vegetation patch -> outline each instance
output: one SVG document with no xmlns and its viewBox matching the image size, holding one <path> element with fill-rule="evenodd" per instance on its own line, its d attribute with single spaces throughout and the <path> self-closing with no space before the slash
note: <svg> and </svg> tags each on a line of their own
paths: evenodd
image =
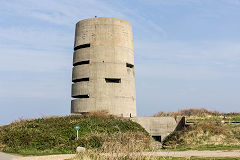
<svg viewBox="0 0 240 160">
<path fill-rule="evenodd" d="M 207 121 L 203 121 L 193 125 L 191 125 L 187 127 L 180 131 L 176 131 L 174 132 L 164 140 L 163 145 L 164 148 L 170 149 L 187 150 L 191 149 L 204 150 L 213 150 L 222 149 L 227 150 L 236 149 L 240 149 L 240 140 L 239 136 L 240 130 L 240 124 L 232 124 L 232 125 L 213 122 Z"/>
<path fill-rule="evenodd" d="M 189 126 L 186 126 L 182 131 L 176 131 L 171 134 L 165 139 L 163 143 L 163 147 L 167 149 L 186 150 L 190 150 L 194 149 L 201 150 L 227 150 L 240 149 L 240 123 L 235 123 L 240 121 L 240 113 L 221 113 L 217 111 L 208 110 L 203 108 L 192 108 L 188 109 L 184 109 L 177 112 L 159 112 L 153 116 L 175 116 L 173 117 L 180 116 L 185 116 Z"/>
<path fill-rule="evenodd" d="M 191 108 L 189 109 L 184 109 L 180 110 L 177 112 L 165 112 L 161 111 L 154 115 L 154 116 L 158 117 L 165 116 L 173 116 L 171 117 L 180 116 L 185 116 L 188 121 L 221 121 L 223 120 L 227 122 L 232 121 L 240 121 L 240 113 L 221 113 L 217 111 L 208 110 L 204 108 Z"/>
<path fill-rule="evenodd" d="M 76 147 L 80 146 L 100 151 L 109 152 L 113 150 L 122 149 L 122 150 L 141 151 L 149 147 L 151 139 L 148 133 L 138 124 L 128 119 L 118 118 L 107 114 L 103 112 L 96 112 L 83 115 L 76 115 L 61 117 L 52 117 L 29 120 L 23 120 L 17 121 L 5 126 L 0 127 L 0 150 L 6 152 L 16 153 L 24 155 L 39 155 L 52 154 L 75 153 Z M 79 139 L 76 141 L 76 132 L 73 128 L 77 125 L 81 126 L 79 133 Z"/>
</svg>

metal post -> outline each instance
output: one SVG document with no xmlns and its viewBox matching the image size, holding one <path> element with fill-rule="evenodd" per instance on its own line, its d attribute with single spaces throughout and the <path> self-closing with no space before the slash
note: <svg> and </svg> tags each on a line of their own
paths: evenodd
<svg viewBox="0 0 240 160">
<path fill-rule="evenodd" d="M 77 131 L 77 141 L 78 139 L 78 129 Z"/>
</svg>

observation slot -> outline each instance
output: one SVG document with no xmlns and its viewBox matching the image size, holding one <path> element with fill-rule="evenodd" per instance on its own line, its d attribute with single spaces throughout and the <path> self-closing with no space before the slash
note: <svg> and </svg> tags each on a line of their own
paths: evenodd
<svg viewBox="0 0 240 160">
<path fill-rule="evenodd" d="M 74 83 L 78 82 L 89 81 L 89 78 L 82 78 L 80 79 L 71 80 L 73 81 L 71 82 L 76 82 Z"/>
<path fill-rule="evenodd" d="M 105 78 L 106 83 L 121 83 L 121 79 L 119 78 Z"/>
<path fill-rule="evenodd" d="M 76 66 L 85 64 L 89 64 L 91 62 L 88 60 L 86 61 L 82 61 L 74 63 L 73 66 Z"/>
<path fill-rule="evenodd" d="M 134 68 L 134 65 L 129 63 L 126 63 L 126 67 L 130 68 Z"/>
<path fill-rule="evenodd" d="M 89 95 L 77 95 L 75 96 L 71 96 L 74 98 L 89 98 Z"/>
<path fill-rule="evenodd" d="M 90 43 L 86 44 L 83 44 L 78 46 L 74 48 L 74 52 L 75 51 L 79 49 L 86 48 L 90 47 Z"/>
</svg>

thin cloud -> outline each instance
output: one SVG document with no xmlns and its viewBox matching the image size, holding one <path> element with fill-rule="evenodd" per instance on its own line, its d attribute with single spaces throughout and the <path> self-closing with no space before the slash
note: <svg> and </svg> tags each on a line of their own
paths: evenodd
<svg viewBox="0 0 240 160">
<path fill-rule="evenodd" d="M 72 59 L 72 55 L 70 54 L 65 54 L 58 52 L 50 52 L 42 51 L 30 50 L 26 50 L 20 49 L 22 50 L 5 49 L 7 50 L 1 50 L 0 69 L 0 71 L 21 71 L 42 72 L 52 72 L 57 71 L 62 69 L 66 69 L 71 67 Z"/>
</svg>

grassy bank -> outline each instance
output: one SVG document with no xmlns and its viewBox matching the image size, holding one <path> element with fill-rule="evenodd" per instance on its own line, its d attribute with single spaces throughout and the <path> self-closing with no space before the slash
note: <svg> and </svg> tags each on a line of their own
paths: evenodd
<svg viewBox="0 0 240 160">
<path fill-rule="evenodd" d="M 99 112 L 89 114 L 82 115 L 59 117 L 42 118 L 30 120 L 22 120 L 0 127 L 0 150 L 5 152 L 16 153 L 24 155 L 41 155 L 50 154 L 71 153 L 75 153 L 76 146 L 81 146 L 90 149 L 97 150 L 103 152 L 110 152 L 118 150 L 141 151 L 150 146 L 150 137 L 146 131 L 138 124 L 126 119 L 119 118 Z M 73 127 L 80 124 L 81 128 L 79 134 L 79 140 L 76 140 L 76 132 Z"/>
<path fill-rule="evenodd" d="M 188 150 L 194 150 L 192 149 L 201 150 L 227 150 L 240 149 L 240 124 L 224 124 L 213 122 L 206 121 L 202 121 L 194 125 L 189 126 L 180 131 L 177 131 L 171 134 L 163 143 L 163 147 L 167 149 Z"/>
<path fill-rule="evenodd" d="M 182 131 L 177 131 L 171 134 L 163 143 L 163 147 L 167 149 L 186 150 L 191 150 L 195 149 L 200 150 L 225 150 L 240 149 L 240 124 L 238 123 L 233 124 L 229 123 L 222 124 L 221 121 L 224 120 L 225 122 L 234 121 L 240 121 L 240 113 L 221 113 L 217 111 L 213 111 L 202 108 L 198 109 L 184 109 L 177 112 L 160 112 L 153 116 L 185 116 L 187 121 L 192 121 L 196 123 L 186 127 Z"/>
</svg>

